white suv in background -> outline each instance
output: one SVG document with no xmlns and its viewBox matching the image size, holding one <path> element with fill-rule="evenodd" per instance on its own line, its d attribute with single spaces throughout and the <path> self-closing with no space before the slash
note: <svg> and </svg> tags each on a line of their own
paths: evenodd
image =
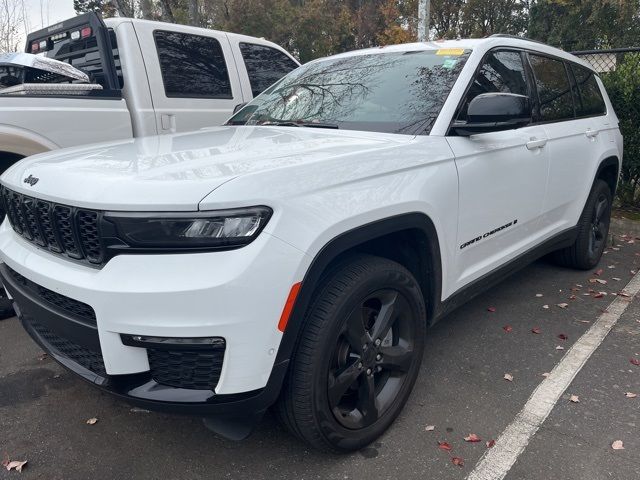
<svg viewBox="0 0 640 480">
<path fill-rule="evenodd" d="M 308 63 L 269 88 L 219 128 L 42 154 L 20 161 L 2 176 L 2 199 L 8 218 L 0 229 L 1 277 L 27 331 L 58 362 L 98 386 L 143 407 L 202 415 L 209 427 L 230 437 L 243 437 L 271 404 L 292 432 L 318 449 L 342 452 L 360 448 L 378 437 L 400 413 L 419 372 L 426 328 L 456 306 L 524 264 L 553 251 L 562 264 L 584 270 L 596 266 L 605 247 L 612 201 L 623 154 L 617 119 L 598 76 L 585 62 L 560 50 L 522 39 L 494 35 L 488 39 L 409 44 L 352 52 Z"/>
</svg>

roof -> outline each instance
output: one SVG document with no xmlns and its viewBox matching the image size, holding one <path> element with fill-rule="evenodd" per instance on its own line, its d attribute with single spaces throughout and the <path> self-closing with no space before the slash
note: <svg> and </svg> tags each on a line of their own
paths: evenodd
<svg viewBox="0 0 640 480">
<path fill-rule="evenodd" d="M 590 69 L 594 69 L 589 63 L 563 50 L 529 39 L 510 36 L 501 36 L 497 35 L 479 39 L 468 39 L 442 40 L 401 44 L 376 47 L 343 53 L 330 57 L 336 58 L 379 53 L 411 51 L 447 49 L 452 48 L 470 50 L 480 50 L 482 53 L 496 47 L 514 47 L 526 49 L 548 54 L 578 63 Z"/>
</svg>

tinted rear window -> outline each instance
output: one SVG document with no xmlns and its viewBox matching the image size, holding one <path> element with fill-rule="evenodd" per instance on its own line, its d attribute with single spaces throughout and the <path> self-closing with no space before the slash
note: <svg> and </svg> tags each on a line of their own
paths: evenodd
<svg viewBox="0 0 640 480">
<path fill-rule="evenodd" d="M 157 48 L 166 97 L 214 98 L 221 99 L 233 99 L 227 67 L 221 45 L 215 38 L 174 32 L 156 31 L 154 35 Z"/>
<path fill-rule="evenodd" d="M 540 106 L 539 116 L 541 121 L 560 121 L 574 118 L 574 108 L 572 95 L 568 76 L 565 67 L 564 62 L 553 58 L 535 55 L 530 55 L 530 61 L 534 74 L 539 98 Z"/>
<path fill-rule="evenodd" d="M 576 82 L 577 90 L 577 105 L 576 103 L 577 116 L 583 117 L 587 116 L 602 115 L 606 114 L 606 106 L 599 87 L 593 72 L 586 68 L 572 63 L 571 68 Z"/>
<path fill-rule="evenodd" d="M 253 96 L 255 97 L 278 80 L 291 71 L 298 67 L 294 61 L 282 52 L 268 46 L 246 43 L 240 43 L 240 48 L 247 71 L 251 86 Z"/>
</svg>

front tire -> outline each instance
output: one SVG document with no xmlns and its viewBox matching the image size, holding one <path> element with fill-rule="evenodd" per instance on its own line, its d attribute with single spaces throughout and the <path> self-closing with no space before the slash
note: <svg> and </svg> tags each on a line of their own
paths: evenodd
<svg viewBox="0 0 640 480">
<path fill-rule="evenodd" d="M 363 255 L 355 257 L 336 268 L 320 286 L 305 318 L 305 322 L 277 408 L 280 418 L 293 433 L 317 449 L 334 452 L 346 452 L 360 449 L 378 438 L 393 422 L 407 401 L 416 379 L 422 358 L 426 325 L 426 311 L 420 287 L 409 271 L 395 262 L 381 258 Z"/>
<path fill-rule="evenodd" d="M 560 265 L 583 270 L 593 269 L 599 262 L 607 243 L 612 205 L 612 193 L 607 183 L 601 179 L 597 179 L 594 184 L 578 223 L 578 233 L 576 241 L 572 246 L 556 252 L 555 259 Z"/>
</svg>

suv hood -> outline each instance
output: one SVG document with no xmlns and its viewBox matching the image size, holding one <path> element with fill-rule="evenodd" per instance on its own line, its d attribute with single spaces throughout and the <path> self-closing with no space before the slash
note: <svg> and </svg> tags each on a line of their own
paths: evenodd
<svg viewBox="0 0 640 480">
<path fill-rule="evenodd" d="M 410 142 L 413 137 L 365 132 L 326 130 L 298 127 L 241 127 L 225 126 L 184 134 L 140 138 L 123 142 L 95 145 L 51 152 L 30 157 L 19 162 L 4 173 L 1 180 L 5 186 L 24 194 L 68 205 L 105 210 L 140 211 L 195 211 L 202 199 L 221 185 L 237 177 L 266 170 L 285 169 L 305 163 L 310 163 Z"/>
</svg>

